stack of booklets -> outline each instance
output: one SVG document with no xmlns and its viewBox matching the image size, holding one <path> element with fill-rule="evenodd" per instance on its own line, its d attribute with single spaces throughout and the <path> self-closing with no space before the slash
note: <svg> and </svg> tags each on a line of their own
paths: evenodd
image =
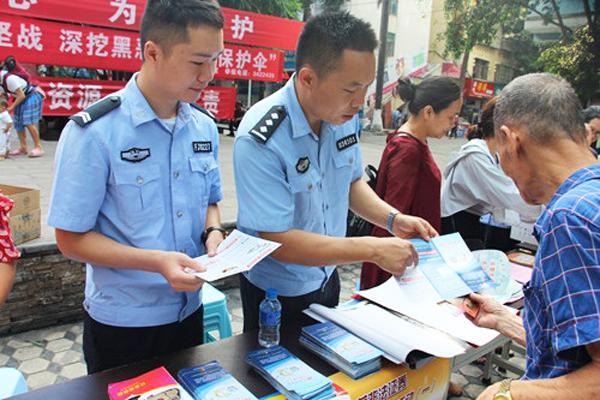
<svg viewBox="0 0 600 400">
<path fill-rule="evenodd" d="M 184 388 L 197 400 L 203 399 L 238 400 L 257 400 L 255 396 L 250 392 L 226 370 L 216 361 L 212 361 L 205 364 L 190 368 L 186 368 L 179 371 L 178 378 Z"/>
<path fill-rule="evenodd" d="M 329 399 L 335 397 L 335 391 L 330 380 L 310 367 L 291 353 L 286 349 L 280 346 L 273 347 L 254 351 L 249 353 L 246 360 L 250 365 L 274 387 L 288 399 L 295 400 L 314 400 Z"/>
<path fill-rule="evenodd" d="M 163 366 L 131 379 L 114 383 L 108 385 L 108 394 L 110 400 L 136 399 L 169 399 L 192 400 L 188 393 L 180 386 Z"/>
<path fill-rule="evenodd" d="M 349 376 L 354 379 L 358 379 L 364 376 L 380 370 L 382 362 L 381 359 L 383 353 L 378 349 L 344 329 L 331 322 L 324 322 L 302 328 L 302 332 L 299 340 L 302 345 Z"/>
</svg>

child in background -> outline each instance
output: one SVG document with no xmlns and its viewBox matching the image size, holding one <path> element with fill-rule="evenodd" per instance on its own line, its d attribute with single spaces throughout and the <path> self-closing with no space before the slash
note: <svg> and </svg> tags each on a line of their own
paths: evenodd
<svg viewBox="0 0 600 400">
<path fill-rule="evenodd" d="M 5 99 L 0 99 L 0 160 L 3 160 L 7 157 L 9 149 L 9 140 L 11 131 L 13 124 L 12 119 L 7 109 L 9 105 Z"/>
<path fill-rule="evenodd" d="M 9 225 L 8 214 L 13 207 L 14 203 L 11 199 L 5 196 L 0 193 L 0 306 L 3 305 L 11 289 L 16 270 L 16 260 L 20 257 L 20 253 L 13 243 L 11 238 Z"/>
</svg>

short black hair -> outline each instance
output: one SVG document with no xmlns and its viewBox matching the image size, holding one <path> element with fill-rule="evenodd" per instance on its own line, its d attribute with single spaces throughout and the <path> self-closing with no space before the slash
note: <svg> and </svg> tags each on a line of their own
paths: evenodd
<svg viewBox="0 0 600 400">
<path fill-rule="evenodd" d="M 175 44 L 189 42 L 188 28 L 195 28 L 203 25 L 223 30 L 224 22 L 224 17 L 217 3 L 209 0 L 148 0 L 142 19 L 140 31 L 140 40 L 142 55 L 144 46 L 147 41 L 152 41 L 158 44 L 167 55 Z"/>
<path fill-rule="evenodd" d="M 600 105 L 593 105 L 583 110 L 582 116 L 583 114 L 584 122 L 588 123 L 594 119 L 600 119 Z"/>
<path fill-rule="evenodd" d="M 497 130 L 504 125 L 511 125 L 523 128 L 532 139 L 541 144 L 549 143 L 558 138 L 567 138 L 578 143 L 586 143 L 586 133 L 581 104 L 574 90 L 568 82 L 557 76 L 547 73 L 534 73 L 517 77 L 504 88 L 499 95 L 494 112 L 494 125 Z"/>
<path fill-rule="evenodd" d="M 418 85 L 414 85 L 409 78 L 402 78 L 398 80 L 396 91 L 403 100 L 408 103 L 408 109 L 411 114 L 415 116 L 425 107 L 430 105 L 436 114 L 449 107 L 451 103 L 461 98 L 461 89 L 451 78 L 439 76 L 440 77 L 431 77 L 427 78 Z"/>
<path fill-rule="evenodd" d="M 310 65 L 321 78 L 337 68 L 344 50 L 351 50 L 365 52 L 374 52 L 377 46 L 377 38 L 369 23 L 361 20 L 344 11 L 345 12 L 326 12 L 312 18 L 305 24 L 298 41 L 296 55 L 296 72 L 306 65 Z"/>
</svg>

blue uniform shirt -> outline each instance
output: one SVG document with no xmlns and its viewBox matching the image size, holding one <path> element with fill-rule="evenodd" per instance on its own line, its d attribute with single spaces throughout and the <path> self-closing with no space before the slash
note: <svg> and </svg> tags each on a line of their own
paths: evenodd
<svg viewBox="0 0 600 400">
<path fill-rule="evenodd" d="M 115 93 L 121 98 L 121 106 L 82 128 L 70 121 L 62 133 L 56 156 L 56 172 L 48 219 L 48 225 L 67 231 L 76 232 L 98 232 L 122 244 L 138 248 L 181 252 L 195 258 L 205 252 L 201 239 L 208 205 L 216 203 L 222 199 L 219 170 L 217 164 L 218 134 L 214 121 L 185 103 L 179 105 L 173 132 L 156 116 L 136 84 L 137 73 L 120 92 Z M 179 293 L 174 291 L 161 274 L 129 269 L 115 269 L 87 263 L 84 307 L 93 319 L 104 324 L 125 327 L 157 326 L 183 320 L 200 307 L 199 293 Z"/>
<path fill-rule="evenodd" d="M 234 147 L 234 166 L 238 204 L 238 229 L 255 236 L 259 232 L 283 232 L 295 229 L 331 236 L 345 237 L 350 185 L 362 176 L 361 157 L 358 141 L 359 122 L 357 117 L 341 125 L 322 124 L 320 136 L 316 136 L 312 131 L 298 101 L 292 77 L 281 90 L 253 106 L 246 114 L 239 127 Z M 323 287 L 333 272 L 333 266 L 319 268 L 283 263 L 267 257 L 246 274 L 250 282 L 261 289 L 276 288 L 279 294 L 285 296 L 297 296 L 306 294 Z M 269 140 L 264 145 L 248 134 L 273 106 L 285 106 L 287 116 Z"/>
</svg>

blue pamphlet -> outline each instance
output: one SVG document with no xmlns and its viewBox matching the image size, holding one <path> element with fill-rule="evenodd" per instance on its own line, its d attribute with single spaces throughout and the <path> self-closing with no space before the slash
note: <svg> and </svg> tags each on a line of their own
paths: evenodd
<svg viewBox="0 0 600 400">
<path fill-rule="evenodd" d="M 289 399 L 300 400 L 313 399 L 317 400 L 333 398 L 336 395 L 330 380 L 310 367 L 291 353 L 286 349 L 280 346 L 274 346 L 272 347 L 251 352 L 247 356 L 246 361 L 253 367 L 273 386 Z"/>
<path fill-rule="evenodd" d="M 460 234 L 455 233 L 432 238 L 430 242 L 419 239 L 411 240 L 419 255 L 419 268 L 428 279 L 443 299 L 447 300 L 463 296 L 473 292 L 478 292 L 494 286 L 494 282 L 481 266 L 466 245 Z"/>
<path fill-rule="evenodd" d="M 190 368 L 186 368 L 179 371 L 178 378 L 183 387 L 197 400 L 256 400 L 258 399 L 242 385 L 227 371 L 216 361 L 211 362 Z"/>
<path fill-rule="evenodd" d="M 379 370 L 381 367 L 381 356 L 384 354 L 378 349 L 344 329 L 330 322 L 316 324 L 302 328 L 302 333 L 299 340 L 301 344 L 354 379 L 359 378 Z"/>
</svg>

